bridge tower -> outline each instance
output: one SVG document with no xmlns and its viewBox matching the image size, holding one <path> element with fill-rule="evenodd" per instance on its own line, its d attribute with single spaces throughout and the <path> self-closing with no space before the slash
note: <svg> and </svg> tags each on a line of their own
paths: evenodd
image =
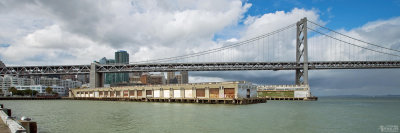
<svg viewBox="0 0 400 133">
<path fill-rule="evenodd" d="M 103 84 L 104 80 L 104 74 L 102 73 L 97 72 L 97 63 L 91 63 L 90 73 L 89 86 L 90 88 L 94 88 L 103 87 L 104 83 Z"/>
<path fill-rule="evenodd" d="M 303 64 L 303 68 L 296 69 L 296 75 L 295 79 L 296 85 L 302 85 L 307 86 L 307 93 L 308 97 L 311 96 L 308 80 L 308 55 L 307 36 L 307 19 L 306 17 L 297 22 L 297 23 L 296 46 L 296 62 L 297 66 L 301 66 L 301 64 Z"/>
</svg>

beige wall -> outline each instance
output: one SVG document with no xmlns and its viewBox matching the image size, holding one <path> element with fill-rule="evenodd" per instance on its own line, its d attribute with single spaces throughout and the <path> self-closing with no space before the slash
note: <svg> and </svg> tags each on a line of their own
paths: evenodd
<svg viewBox="0 0 400 133">
<path fill-rule="evenodd" d="M 243 81 L 236 81 L 232 82 L 217 82 L 207 83 L 185 84 L 179 84 L 157 85 L 135 86 L 115 87 L 105 88 L 83 89 L 73 89 L 72 92 L 73 96 L 70 97 L 79 97 L 83 95 L 77 95 L 77 92 L 93 92 L 106 91 L 110 92 L 111 91 L 115 92 L 120 91 L 118 92 L 123 92 L 123 90 L 133 90 L 135 91 L 135 95 L 137 95 L 137 90 L 142 90 L 142 97 L 146 97 L 146 90 L 152 90 L 153 92 L 153 96 L 150 97 L 154 96 L 154 92 L 160 93 L 159 98 L 164 98 L 162 97 L 168 98 L 168 96 L 165 96 L 166 92 L 164 92 L 169 90 L 170 98 L 174 98 L 175 95 L 172 93 L 179 93 L 180 97 L 178 98 L 196 98 L 195 90 L 198 89 L 205 89 L 205 94 L 206 94 L 205 98 L 208 98 L 210 94 L 209 93 L 209 88 L 234 88 L 235 90 L 235 98 L 246 98 L 247 89 L 251 89 L 251 98 L 255 98 L 257 93 L 255 88 L 251 83 Z M 224 89 L 220 89 L 220 94 L 222 94 L 217 97 L 219 98 L 223 98 L 223 90 Z M 190 95 L 185 93 L 185 92 L 189 92 L 192 91 L 191 96 Z M 119 95 L 122 97 L 123 93 Z M 243 87 L 238 87 L 240 85 Z M 160 90 L 158 91 L 153 91 L 155 90 Z M 132 97 L 134 96 L 129 96 Z"/>
</svg>

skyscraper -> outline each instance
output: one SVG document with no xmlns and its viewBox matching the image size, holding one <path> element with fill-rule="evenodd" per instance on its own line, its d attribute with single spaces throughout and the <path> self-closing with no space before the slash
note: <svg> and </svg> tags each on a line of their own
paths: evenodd
<svg viewBox="0 0 400 133">
<path fill-rule="evenodd" d="M 175 72 L 167 72 L 167 84 L 173 84 L 174 82 L 173 81 L 175 77 Z"/>
<path fill-rule="evenodd" d="M 129 64 L 129 54 L 126 52 L 128 51 L 120 50 L 116 52 L 115 53 L 115 62 L 121 64 Z"/>
<path fill-rule="evenodd" d="M 167 75 L 167 84 L 184 84 L 188 83 L 188 72 L 186 71 L 182 71 L 178 74 L 175 74 L 175 72 L 168 72 Z"/>
<path fill-rule="evenodd" d="M 182 77 L 181 81 L 183 85 L 184 84 L 188 83 L 188 71 L 181 71 L 180 73 Z"/>
<path fill-rule="evenodd" d="M 107 63 L 108 61 L 106 57 L 103 57 L 103 58 L 99 60 L 99 64 L 109 64 Z"/>
<path fill-rule="evenodd" d="M 129 83 L 129 73 L 106 73 L 104 76 L 104 83 L 107 84 L 111 84 L 109 85 L 124 83 Z M 108 59 L 105 57 L 104 57 L 101 59 L 99 61 L 100 64 L 129 64 L 129 55 L 127 52 L 127 51 L 120 50 L 116 52 L 115 53 L 115 59 Z"/>
<path fill-rule="evenodd" d="M 128 51 L 120 50 L 116 52 L 115 53 L 115 63 L 120 64 L 129 64 L 129 54 L 126 52 Z M 116 79 L 117 83 L 129 83 L 129 73 L 117 73 L 116 75 Z"/>
<path fill-rule="evenodd" d="M 176 84 L 182 84 L 182 75 L 180 74 L 176 74 L 178 75 L 175 75 Z"/>
<path fill-rule="evenodd" d="M 116 83 L 116 74 L 118 73 L 105 73 L 104 76 L 104 84 L 112 84 Z M 99 64 L 114 64 L 115 62 L 115 60 L 113 59 L 108 59 L 105 57 L 103 57 L 103 58 L 99 60 Z"/>
</svg>

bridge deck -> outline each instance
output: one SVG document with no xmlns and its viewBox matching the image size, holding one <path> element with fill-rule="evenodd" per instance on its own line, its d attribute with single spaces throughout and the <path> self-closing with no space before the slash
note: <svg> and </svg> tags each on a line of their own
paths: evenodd
<svg viewBox="0 0 400 133">
<path fill-rule="evenodd" d="M 108 65 L 96 64 L 96 71 L 102 73 L 110 73 L 133 72 L 157 72 L 180 71 L 232 71 L 255 70 L 294 70 L 303 68 L 303 63 L 289 62 L 211 62 L 207 63 L 161 63 L 157 64 L 153 63 L 147 64 L 122 64 Z M 0 75 L 10 74 L 11 75 L 40 75 L 63 74 L 89 74 L 91 70 L 91 65 L 61 65 L 59 66 L 12 66 L 4 68 L 0 68 Z M 318 70 L 341 69 L 373 69 L 396 68 L 400 68 L 400 61 L 319 61 L 317 62 L 308 62 L 309 70 Z"/>
</svg>

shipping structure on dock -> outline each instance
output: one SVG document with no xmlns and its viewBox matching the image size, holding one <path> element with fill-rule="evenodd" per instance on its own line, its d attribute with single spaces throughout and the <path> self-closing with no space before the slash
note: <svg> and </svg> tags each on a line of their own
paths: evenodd
<svg viewBox="0 0 400 133">
<path fill-rule="evenodd" d="M 179 84 L 155 85 L 132 86 L 116 87 L 101 88 L 83 89 L 72 89 L 69 94 L 70 99 L 87 100 L 111 100 L 134 101 L 159 102 L 171 102 L 194 103 L 212 103 L 235 104 L 265 103 L 267 98 L 257 98 L 257 86 L 249 82 L 243 81 L 233 81 L 231 82 L 213 82 L 201 83 Z"/>
<path fill-rule="evenodd" d="M 258 97 L 263 98 L 267 98 L 267 100 L 317 100 L 318 98 L 314 96 L 311 95 L 310 89 L 309 85 L 259 85 L 261 86 L 257 86 L 257 88 L 258 94 L 257 92 Z"/>
</svg>

